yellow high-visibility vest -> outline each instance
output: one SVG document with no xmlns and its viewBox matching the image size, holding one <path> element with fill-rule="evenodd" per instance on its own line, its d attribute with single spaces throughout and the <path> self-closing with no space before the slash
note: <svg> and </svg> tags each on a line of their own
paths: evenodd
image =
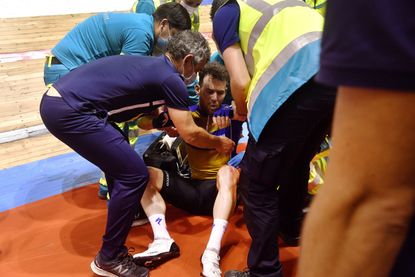
<svg viewBox="0 0 415 277">
<path fill-rule="evenodd" d="M 190 16 L 191 19 L 192 31 L 199 31 L 200 23 L 200 15 L 199 17 L 200 11 L 200 7 L 198 7 L 196 11 Z"/>
<path fill-rule="evenodd" d="M 304 0 L 307 4 L 317 11 L 323 16 L 325 16 L 327 0 Z"/>
<path fill-rule="evenodd" d="M 323 17 L 301 0 L 237 0 L 240 8 L 239 34 L 241 47 L 251 79 L 247 97 L 248 113 L 248 122 L 251 134 L 257 141 L 266 124 L 271 117 L 283 103 L 287 100 L 289 96 L 317 73 L 319 66 L 320 44 L 323 25 Z"/>
</svg>

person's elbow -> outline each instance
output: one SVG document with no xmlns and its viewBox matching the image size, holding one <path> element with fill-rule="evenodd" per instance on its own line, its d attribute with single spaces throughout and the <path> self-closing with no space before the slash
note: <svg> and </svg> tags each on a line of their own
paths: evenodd
<svg viewBox="0 0 415 277">
<path fill-rule="evenodd" d="M 180 136 L 186 143 L 194 146 L 198 146 L 199 145 L 198 141 L 203 134 L 202 133 L 204 130 L 200 128 L 195 125 L 194 127 L 189 126 L 180 132 L 180 129 L 179 132 Z"/>
<path fill-rule="evenodd" d="M 237 76 L 239 77 L 233 79 L 232 85 L 232 89 L 234 89 L 238 91 L 239 92 L 243 92 L 247 90 L 249 86 L 250 82 L 250 78 L 245 77 L 241 76 Z"/>
<path fill-rule="evenodd" d="M 246 94 L 249 88 L 250 82 L 251 80 L 249 76 L 239 76 L 232 81 L 231 89 L 235 91 L 237 95 L 241 98 L 246 98 Z"/>
<path fill-rule="evenodd" d="M 247 114 L 247 109 L 246 105 L 247 101 L 247 93 L 249 86 L 249 79 L 248 81 L 244 80 L 246 81 L 236 82 L 232 84 L 232 95 L 236 104 L 237 112 L 239 115 L 244 116 Z"/>
<path fill-rule="evenodd" d="M 181 137 L 186 143 L 191 145 L 195 145 L 198 135 L 198 131 L 196 130 L 191 130 L 180 133 L 179 131 L 179 133 Z"/>
<path fill-rule="evenodd" d="M 249 76 L 247 76 L 240 78 L 240 80 L 238 82 L 238 86 L 241 88 L 239 89 L 243 89 L 245 93 L 248 90 L 250 83 L 251 80 Z"/>
</svg>

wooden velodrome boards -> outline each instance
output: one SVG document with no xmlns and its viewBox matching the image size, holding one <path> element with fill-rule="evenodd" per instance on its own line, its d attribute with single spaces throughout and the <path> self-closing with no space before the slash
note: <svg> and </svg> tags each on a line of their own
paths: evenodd
<svg viewBox="0 0 415 277">
<path fill-rule="evenodd" d="M 6 132 L 23 130 L 42 124 L 39 112 L 39 103 L 45 88 L 43 81 L 44 54 L 50 49 L 70 30 L 78 23 L 94 14 L 78 14 L 13 18 L 6 18 L 0 19 L 0 135 Z M 48 134 L 0 144 L 0 169 L 6 168 L 72 151 L 52 136 Z M 201 23 L 200 30 L 209 40 L 213 51 L 216 47 L 210 38 L 211 28 L 211 22 L 209 16 L 210 6 L 201 6 Z"/>
</svg>

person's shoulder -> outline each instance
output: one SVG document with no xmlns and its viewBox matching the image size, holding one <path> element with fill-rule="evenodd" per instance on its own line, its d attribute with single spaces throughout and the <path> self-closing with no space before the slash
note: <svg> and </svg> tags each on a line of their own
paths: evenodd
<svg viewBox="0 0 415 277">
<path fill-rule="evenodd" d="M 213 33 L 217 43 L 219 50 L 223 53 L 226 48 L 234 44 L 240 40 L 238 32 L 239 24 L 240 11 L 238 3 L 234 2 L 228 3 L 219 9 L 216 13 L 213 19 Z"/>
<path fill-rule="evenodd" d="M 223 8 L 231 10 L 238 10 L 239 12 L 239 5 L 237 1 L 233 0 L 234 1 L 228 1 L 223 7 Z"/>
<path fill-rule="evenodd" d="M 153 21 L 153 19 L 152 15 L 144 14 L 146 13 L 119 13 L 111 12 L 109 17 L 111 19 L 116 19 L 117 21 L 124 22 L 127 26 L 134 25 L 132 26 L 137 26 L 144 25 L 142 26 L 148 25 L 152 25 Z"/>
<path fill-rule="evenodd" d="M 151 68 L 151 72 L 148 73 L 153 75 L 156 71 L 159 79 L 165 88 L 173 93 L 177 95 L 188 94 L 186 86 L 182 78 L 178 72 L 166 61 L 157 57 L 153 64 Z"/>
<path fill-rule="evenodd" d="M 138 63 L 143 62 L 143 63 L 147 60 L 151 59 L 152 58 L 151 56 L 133 55 L 115 55 L 110 57 L 116 57 L 116 59 L 122 59 L 122 60 L 127 62 Z"/>
<path fill-rule="evenodd" d="M 239 17 L 240 12 L 240 8 L 238 3 L 235 1 L 230 1 L 219 9 L 216 13 L 215 15 L 215 19 L 217 17 L 220 19 L 224 20 L 235 17 Z"/>
</svg>

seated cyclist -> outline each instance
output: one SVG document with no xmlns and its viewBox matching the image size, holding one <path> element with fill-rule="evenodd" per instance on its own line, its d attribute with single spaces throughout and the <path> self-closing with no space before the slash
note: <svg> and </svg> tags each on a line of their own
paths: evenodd
<svg viewBox="0 0 415 277">
<path fill-rule="evenodd" d="M 213 149 L 202 149 L 185 144 L 191 173 L 191 178 L 182 177 L 176 172 L 169 172 L 149 166 L 150 179 L 141 201 L 143 207 L 150 221 L 154 236 L 154 240 L 146 251 L 134 255 L 136 263 L 150 267 L 155 267 L 168 260 L 179 256 L 180 252 L 179 248 L 166 229 L 165 214 L 166 208 L 165 201 L 192 214 L 205 215 L 213 215 L 213 223 L 210 237 L 201 259 L 202 265 L 202 276 L 213 277 L 221 277 L 221 271 L 219 266 L 221 241 L 227 226 L 229 218 L 234 209 L 236 201 L 236 188 L 239 177 L 239 172 L 236 168 L 227 165 L 230 157 L 219 153 Z M 222 105 L 226 92 L 226 87 L 229 76 L 224 66 L 215 62 L 206 65 L 199 73 L 200 84 L 196 86 L 196 90 L 200 97 L 199 104 L 191 107 L 192 115 L 196 124 L 200 127 L 204 128 L 210 133 L 220 136 L 224 135 L 232 139 L 231 127 L 232 122 L 227 115 L 230 107 Z M 214 117 L 213 113 L 224 115 Z"/>
</svg>

